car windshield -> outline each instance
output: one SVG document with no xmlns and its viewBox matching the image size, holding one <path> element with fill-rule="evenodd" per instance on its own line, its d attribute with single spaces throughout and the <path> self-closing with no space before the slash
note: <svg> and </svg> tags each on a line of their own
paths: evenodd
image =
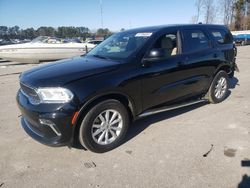
<svg viewBox="0 0 250 188">
<path fill-rule="evenodd" d="M 118 33 L 113 35 L 98 45 L 86 55 L 89 56 L 93 56 L 99 58 L 115 60 L 122 60 L 127 58 L 134 53 L 134 52 L 142 47 L 152 34 L 153 33 L 147 32 L 140 33 L 136 32 L 132 33 L 122 32 L 123 33 Z"/>
</svg>

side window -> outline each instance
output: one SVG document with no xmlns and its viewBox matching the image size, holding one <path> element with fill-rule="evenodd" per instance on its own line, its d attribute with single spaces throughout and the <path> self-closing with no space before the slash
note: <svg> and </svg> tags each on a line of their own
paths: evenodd
<svg viewBox="0 0 250 188">
<path fill-rule="evenodd" d="M 225 30 L 224 30 L 215 29 L 211 30 L 211 32 L 214 38 L 217 42 L 219 44 L 228 44 L 233 43 L 233 39 L 230 33 L 225 31 Z"/>
<path fill-rule="evenodd" d="M 178 54 L 178 51 L 177 32 L 172 32 L 174 33 L 167 33 L 159 37 L 153 45 L 152 49 L 162 49 L 163 52 L 164 50 L 164 57 L 167 58 Z"/>
<path fill-rule="evenodd" d="M 184 44 L 185 42 L 184 52 L 189 53 L 193 52 L 202 51 L 202 50 L 210 48 L 210 45 L 209 40 L 203 31 L 199 30 L 184 30 L 184 34 L 183 32 L 184 38 Z"/>
</svg>

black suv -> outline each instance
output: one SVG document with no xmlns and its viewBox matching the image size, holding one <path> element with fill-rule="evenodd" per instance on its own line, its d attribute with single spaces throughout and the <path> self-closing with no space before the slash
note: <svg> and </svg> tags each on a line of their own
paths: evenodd
<svg viewBox="0 0 250 188">
<path fill-rule="evenodd" d="M 20 80 L 21 89 L 17 92 L 17 102 L 22 114 L 21 123 L 26 132 L 32 137 L 42 143 L 53 146 L 66 145 L 70 146 L 77 141 L 84 147 L 94 152 L 106 152 L 120 145 L 125 136 L 130 123 L 137 118 L 171 109 L 205 101 L 212 103 L 218 103 L 224 100 L 228 93 L 229 83 L 228 77 L 233 76 L 236 66 L 235 61 L 236 51 L 231 33 L 225 26 L 217 25 L 199 25 L 173 25 L 149 27 L 129 30 L 112 35 L 84 56 L 52 63 L 32 69 L 21 74 Z"/>
</svg>

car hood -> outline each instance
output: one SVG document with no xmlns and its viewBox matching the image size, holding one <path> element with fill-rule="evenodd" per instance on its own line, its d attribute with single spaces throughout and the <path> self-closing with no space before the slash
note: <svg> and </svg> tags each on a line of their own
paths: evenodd
<svg viewBox="0 0 250 188">
<path fill-rule="evenodd" d="M 39 66 L 30 70 L 23 72 L 20 77 L 20 82 L 25 83 L 23 84 L 29 85 L 36 88 L 41 87 L 57 87 L 62 86 L 70 82 L 77 80 L 94 75 L 114 70 L 118 67 L 120 63 L 115 61 L 105 60 L 93 57 L 88 57 L 80 57 L 64 60 L 58 61 L 44 65 Z"/>
</svg>

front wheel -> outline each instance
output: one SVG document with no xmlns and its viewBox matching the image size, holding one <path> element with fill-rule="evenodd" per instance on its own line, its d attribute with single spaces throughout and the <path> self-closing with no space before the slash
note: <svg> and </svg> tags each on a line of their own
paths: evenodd
<svg viewBox="0 0 250 188">
<path fill-rule="evenodd" d="M 208 99 L 210 103 L 219 103 L 223 101 L 227 96 L 229 91 L 229 83 L 228 74 L 224 71 L 219 71 L 215 76 L 210 86 L 209 90 L 207 94 Z"/>
<path fill-rule="evenodd" d="M 111 99 L 113 100 L 107 100 L 100 103 L 95 106 L 87 113 L 82 122 L 79 131 L 79 140 L 82 145 L 88 149 L 94 152 L 101 153 L 106 152 L 115 148 L 122 143 L 127 131 L 129 124 L 129 118 L 127 110 L 119 101 Z"/>
</svg>

